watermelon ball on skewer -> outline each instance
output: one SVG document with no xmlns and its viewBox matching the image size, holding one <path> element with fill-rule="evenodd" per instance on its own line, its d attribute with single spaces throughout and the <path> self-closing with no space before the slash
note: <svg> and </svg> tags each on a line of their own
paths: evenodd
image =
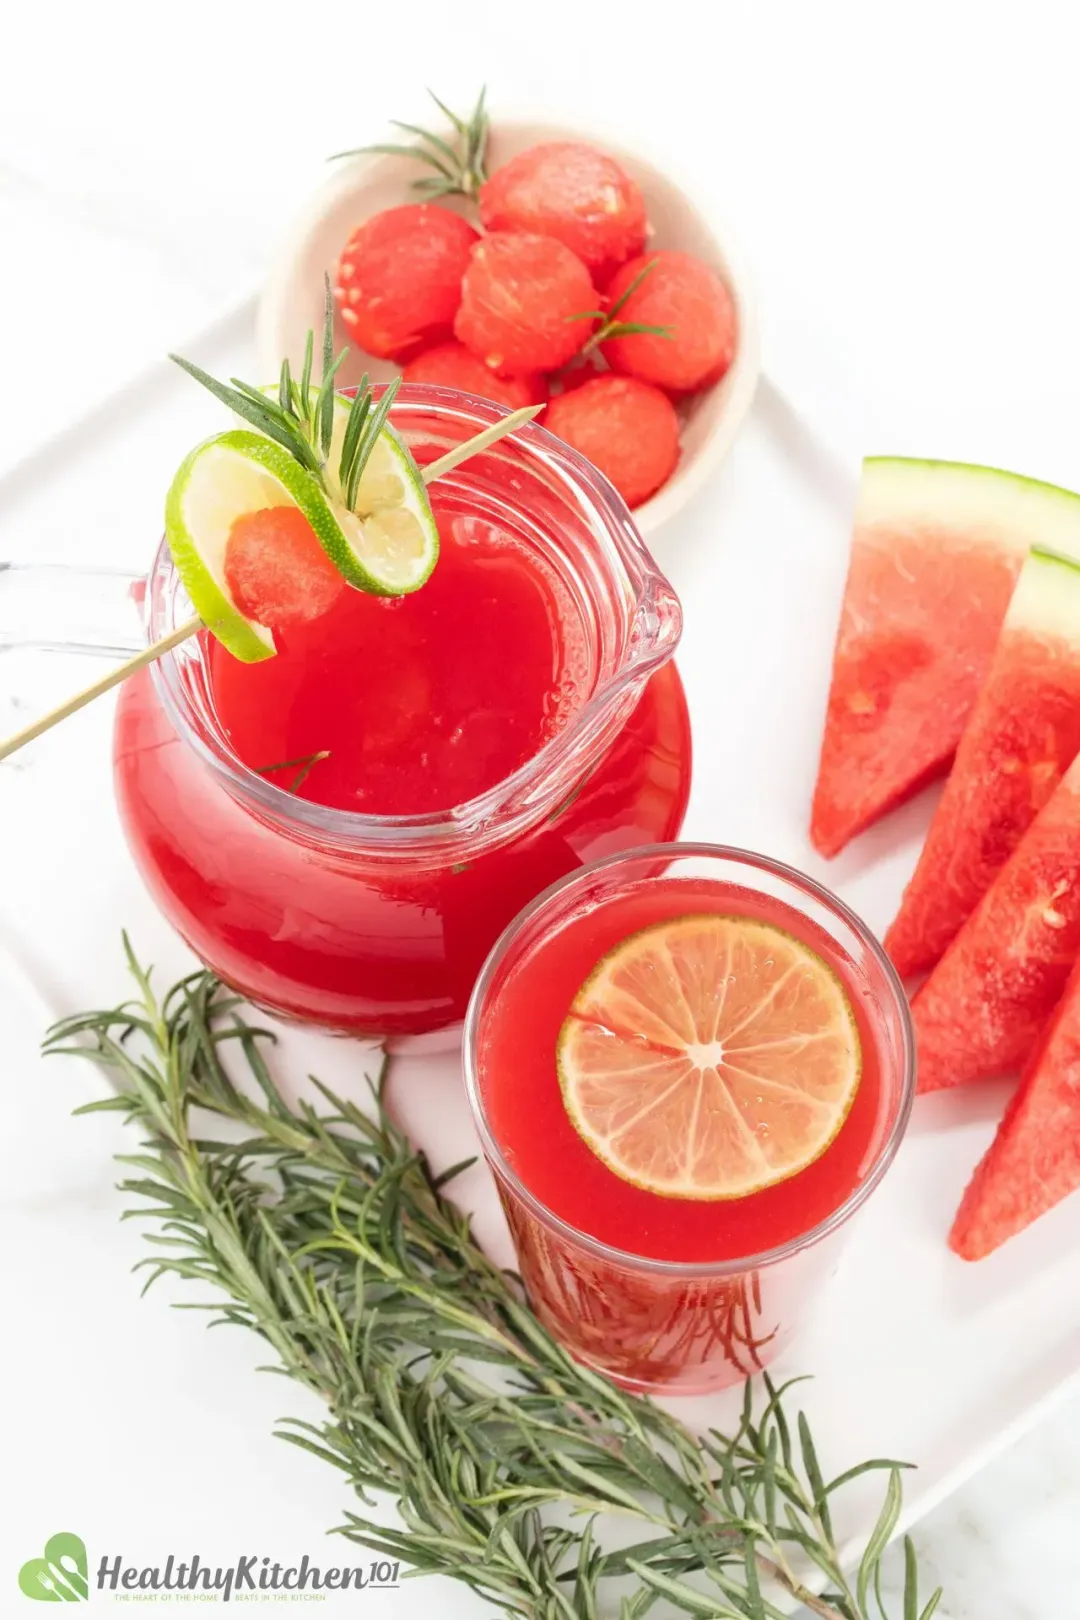
<svg viewBox="0 0 1080 1620">
<path fill-rule="evenodd" d="M 520 377 L 499 377 L 459 341 L 451 340 L 421 352 L 405 366 L 403 376 L 406 383 L 428 383 L 455 389 L 490 400 L 513 409 L 544 402 L 549 395 L 544 377 L 537 373 Z"/>
<path fill-rule="evenodd" d="M 608 478 L 631 508 L 640 505 L 664 483 L 674 469 L 679 456 L 679 421 L 671 402 L 662 391 L 634 378 L 602 375 L 550 401 L 544 425 L 591 461 Z"/>
<path fill-rule="evenodd" d="M 461 284 L 472 250 L 480 238 L 472 225 L 447 209 L 426 203 L 394 207 L 372 216 L 350 234 L 338 262 L 335 291 L 340 316 L 350 341 L 373 356 L 398 360 L 422 346 L 450 336 L 461 298 Z"/>
<path fill-rule="evenodd" d="M 524 151 L 497 169 L 479 193 L 481 217 L 486 230 L 541 234 L 559 240 L 583 262 L 599 284 L 644 247 L 648 228 L 644 198 L 638 185 L 607 155 L 584 143 L 567 141 L 541 144 Z"/>
<path fill-rule="evenodd" d="M 495 373 L 518 375 L 555 370 L 570 360 L 582 347 L 590 335 L 590 321 L 577 318 L 594 307 L 597 299 L 587 268 L 573 252 L 555 239 L 528 233 L 492 233 L 474 247 L 462 282 L 461 301 L 454 324 L 454 335 Z"/>
<path fill-rule="evenodd" d="M 618 306 L 618 323 L 658 327 L 664 330 L 617 335 L 601 342 L 601 352 L 613 371 L 633 376 L 678 395 L 688 393 L 718 381 L 728 371 L 734 357 L 736 342 L 736 316 L 731 294 L 715 270 L 690 254 L 666 249 L 633 259 L 620 269 L 606 289 L 608 307 Z"/>
<path fill-rule="evenodd" d="M 287 630 L 290 625 L 311 622 L 326 613 L 347 587 L 343 574 L 334 566 L 304 514 L 295 506 L 274 506 L 243 513 L 232 522 L 224 553 L 223 572 L 233 602 L 241 614 L 273 630 Z"/>
<path fill-rule="evenodd" d="M 379 595 L 397 596 L 422 587 L 438 560 L 438 533 L 419 470 L 406 447 L 388 427 L 377 428 L 349 507 L 329 470 L 335 464 L 334 447 L 347 444 L 353 402 L 335 395 L 331 428 L 331 456 L 319 476 L 283 445 L 262 434 L 240 429 L 220 434 L 193 449 L 180 465 L 166 498 L 166 537 L 176 569 L 197 616 L 228 651 L 243 662 L 255 662 L 275 654 L 277 633 L 330 611 L 342 590 L 351 587 Z"/>
</svg>

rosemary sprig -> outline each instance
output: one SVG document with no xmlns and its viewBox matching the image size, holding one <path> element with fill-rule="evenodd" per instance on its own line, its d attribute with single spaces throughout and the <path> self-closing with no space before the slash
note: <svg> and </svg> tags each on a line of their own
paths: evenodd
<svg viewBox="0 0 1080 1620">
<path fill-rule="evenodd" d="M 418 138 L 418 144 L 378 143 L 334 154 L 329 161 L 365 154 L 384 154 L 408 157 L 425 165 L 431 172 L 412 182 L 413 189 L 429 197 L 461 195 L 474 199 L 487 178 L 485 160 L 490 121 L 485 107 L 486 87 L 482 87 L 472 112 L 466 119 L 456 115 L 429 89 L 428 94 L 450 124 L 455 136 L 453 143 L 419 126 L 392 119 L 394 127 Z"/>
<path fill-rule="evenodd" d="M 352 400 L 334 393 L 334 380 L 349 351 L 347 346 L 333 356 L 333 302 L 329 278 L 325 277 L 325 308 L 322 346 L 323 372 L 317 393 L 311 385 L 315 333 L 308 331 L 300 386 L 296 386 L 287 359 L 281 363 L 277 400 L 235 377 L 226 385 L 177 354 L 169 357 L 242 419 L 283 446 L 318 481 L 331 499 L 354 511 L 363 473 L 390 413 L 402 381 L 400 375 L 387 384 L 376 404 L 366 372 Z M 537 415 L 543 406 L 520 407 L 417 472 L 425 485 L 484 450 Z M 348 406 L 348 416 L 335 475 L 327 465 L 332 442 L 335 398 Z"/>
<path fill-rule="evenodd" d="M 363 471 L 397 394 L 400 378 L 388 384 L 374 408 L 366 374 L 355 398 L 351 402 L 339 460 L 338 489 L 328 482 L 327 459 L 332 438 L 334 377 L 348 350 L 332 360 L 332 304 L 328 280 L 324 343 L 324 376 L 313 404 L 310 382 L 314 347 L 314 332 L 308 331 L 300 389 L 294 383 L 287 360 L 281 364 L 278 402 L 235 378 L 231 388 L 175 354 L 171 358 L 245 420 L 286 448 L 312 476 L 319 480 L 333 501 L 346 501 L 354 511 Z M 0 762 L 204 628 L 202 619 L 196 615 L 50 711 L 0 742 Z M 416 472 L 425 486 L 519 428 L 541 411 L 543 406 L 529 406 L 510 413 Z"/>
<path fill-rule="evenodd" d="M 297 773 L 285 791 L 296 794 L 307 778 L 311 771 L 317 764 L 330 757 L 330 750 L 323 750 L 305 756 L 301 756 L 259 767 L 254 767 L 255 774 L 264 775 L 271 775 L 283 770 L 298 767 Z"/>
<path fill-rule="evenodd" d="M 367 1510 L 376 1494 L 394 1498 L 404 1529 L 389 1527 L 365 1512 L 348 1511 L 338 1533 L 374 1551 L 459 1580 L 516 1620 L 639 1620 L 663 1597 L 680 1612 L 723 1620 L 778 1620 L 782 1593 L 799 1600 L 822 1620 L 871 1620 L 871 1601 L 890 1620 L 877 1594 L 883 1553 L 900 1511 L 900 1464 L 876 1458 L 825 1481 L 806 1419 L 789 1415 L 790 1387 L 765 1380 L 761 1410 L 749 1382 L 737 1431 L 695 1439 L 675 1418 L 574 1363 L 527 1310 L 515 1280 L 488 1260 L 443 1189 L 463 1165 L 437 1179 L 386 1115 L 378 1081 L 376 1118 L 315 1082 L 321 1105 L 285 1103 L 264 1058 L 268 1033 L 244 1022 L 237 999 L 204 972 L 183 979 L 160 1001 L 127 947 L 139 997 L 119 1008 L 66 1018 L 49 1033 L 46 1051 L 88 1054 L 110 1072 L 117 1094 L 78 1111 L 119 1110 L 144 1131 L 140 1152 L 125 1155 L 123 1190 L 154 1223 L 147 1287 L 166 1272 L 215 1289 L 214 1319 L 255 1329 L 269 1342 L 284 1372 L 325 1399 L 329 1416 L 319 1424 L 286 1420 L 281 1436 L 341 1471 Z M 833 1496 L 853 1479 L 878 1468 L 888 1475 L 884 1506 L 853 1583 L 842 1570 L 830 1512 Z M 930 1620 L 941 1594 L 920 1602 L 915 1551 L 906 1541 L 902 1620 Z M 640 1526 L 640 1541 L 607 1547 L 602 1532 L 613 1519 Z M 818 1596 L 798 1572 L 799 1561 L 824 1573 L 828 1590 Z M 228 1071 L 243 1062 L 247 1090 Z"/>
<path fill-rule="evenodd" d="M 600 321 L 600 325 L 590 336 L 580 351 L 580 355 L 586 355 L 610 339 L 637 334 L 652 334 L 670 338 L 673 332 L 671 326 L 621 321 L 616 318 L 631 296 L 653 269 L 655 261 L 650 261 L 639 272 L 616 301 L 607 311 L 597 310 L 582 312 L 569 316 L 568 320 L 581 320 Z"/>
<path fill-rule="evenodd" d="M 375 407 L 366 373 L 351 402 L 337 468 L 329 469 L 335 406 L 335 379 L 349 351 L 347 346 L 334 355 L 334 308 L 330 280 L 326 275 L 322 352 L 322 374 L 317 392 L 311 388 L 315 332 L 308 330 L 301 380 L 297 387 L 287 359 L 281 363 L 277 399 L 235 377 L 226 385 L 195 364 L 175 354 L 169 357 L 244 421 L 282 446 L 315 478 L 330 496 L 354 511 L 359 482 L 400 387 L 400 377 L 388 383 Z"/>
</svg>

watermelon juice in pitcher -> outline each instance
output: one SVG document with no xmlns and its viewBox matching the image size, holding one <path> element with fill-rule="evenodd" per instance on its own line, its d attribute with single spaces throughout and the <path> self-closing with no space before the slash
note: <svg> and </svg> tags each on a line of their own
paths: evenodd
<svg viewBox="0 0 1080 1620">
<path fill-rule="evenodd" d="M 412 595 L 380 597 L 346 589 L 321 616 L 285 631 L 265 662 L 240 663 L 204 630 L 125 683 L 115 730 L 115 788 L 129 845 L 155 900 L 200 958 L 231 986 L 269 1010 L 345 1032 L 398 1039 L 454 1030 L 486 952 L 514 914 L 550 882 L 605 853 L 677 835 L 689 790 L 690 744 L 685 698 L 671 658 L 682 625 L 678 601 L 646 551 L 620 498 L 587 462 L 531 424 L 429 485 L 441 556 L 429 580 Z M 411 387 L 398 394 L 390 420 L 422 467 L 500 419 L 498 408 L 447 390 Z M 168 635 L 192 610 L 164 544 L 149 580 L 144 611 L 150 640 Z"/>
</svg>

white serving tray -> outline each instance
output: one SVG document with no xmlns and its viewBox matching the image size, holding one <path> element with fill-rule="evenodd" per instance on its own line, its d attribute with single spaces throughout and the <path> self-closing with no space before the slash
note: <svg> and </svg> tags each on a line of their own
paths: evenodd
<svg viewBox="0 0 1080 1620">
<path fill-rule="evenodd" d="M 813 1373 L 804 1396 L 827 1471 L 885 1454 L 911 1460 L 903 1523 L 909 1526 L 1075 1386 L 1080 1365 L 1080 1199 L 1070 1201 L 990 1260 L 972 1268 L 949 1255 L 945 1235 L 967 1176 L 990 1137 L 1004 1097 L 999 1086 L 921 1100 L 896 1165 L 864 1212 L 838 1273 L 777 1374 Z M 878 930 L 889 921 L 929 817 L 927 796 L 879 826 L 831 865 L 811 851 L 806 831 L 858 467 L 827 449 L 766 378 L 733 455 L 711 485 L 665 529 L 655 550 L 687 608 L 679 662 L 690 698 L 696 759 L 686 836 L 753 847 L 792 863 L 833 887 Z M 94 1145 L 88 1123 L 65 1123 L 51 1101 L 47 1137 L 38 1111 L 40 1087 L 77 1102 L 78 1085 L 34 1058 L 35 1039 L 48 1017 L 116 1002 L 128 994 L 118 939 L 124 926 L 164 988 L 191 960 L 150 903 L 125 851 L 112 804 L 109 755 L 110 700 L 103 701 L 0 768 L 0 992 L 17 1069 L 8 1079 L 8 1155 L 34 1201 L 36 1180 L 85 1173 Z M 0 480 L 1 549 L 16 560 L 85 561 L 135 569 L 147 566 L 159 531 L 163 492 L 181 454 L 218 422 L 210 399 L 163 362 L 112 404 Z M 313 1539 L 336 1520 L 346 1492 L 266 1435 L 247 1360 L 213 1334 L 209 1350 L 191 1345 L 200 1334 L 190 1316 L 165 1323 L 167 1352 L 197 1358 L 205 1383 L 175 1390 L 176 1431 L 164 1406 L 155 1427 L 170 1456 L 170 1472 L 154 1481 L 158 1509 L 184 1541 L 193 1516 L 185 1421 L 246 1422 L 242 1454 L 229 1457 L 230 1498 L 273 1533 L 289 1500 L 290 1537 Z M 439 1169 L 476 1146 L 454 1058 L 398 1060 L 393 1079 L 393 1107 Z M 0 731 L 10 729 L 13 705 L 60 694 L 86 679 L 85 662 L 0 653 Z M 360 1090 L 365 1054 L 356 1044 L 289 1030 L 283 1050 L 297 1072 L 314 1071 L 341 1090 Z M 246 306 L 190 347 L 191 356 L 222 376 L 250 364 L 251 306 Z M 458 1185 L 486 1242 L 506 1244 L 489 1178 L 479 1167 Z M 850 1490 L 838 1514 L 845 1536 L 863 1538 L 878 1504 L 877 1486 Z M 431 1603 L 424 1582 L 380 1597 L 380 1613 L 418 1620 Z M 689 1420 L 724 1425 L 733 1407 L 729 1396 L 680 1404 Z M 480 1617 L 481 1602 L 440 1584 L 440 1613 Z M 117 1333 L 114 1357 L 123 1358 L 139 1322 L 163 1308 L 151 1299 Z M 299 1410 L 304 1403 L 277 1384 L 268 1412 Z M 118 1297 L 112 1273 L 95 1278 L 95 1288 Z M 199 1474 L 204 1502 L 219 1483 Z"/>
</svg>

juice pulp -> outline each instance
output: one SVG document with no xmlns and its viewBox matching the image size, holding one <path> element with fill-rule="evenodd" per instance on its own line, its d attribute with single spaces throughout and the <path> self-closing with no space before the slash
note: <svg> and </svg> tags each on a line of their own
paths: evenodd
<svg viewBox="0 0 1080 1620">
<path fill-rule="evenodd" d="M 793 1306 L 792 1288 L 776 1292 L 777 1268 L 739 1270 L 736 1264 L 806 1235 L 846 1202 L 874 1166 L 889 1130 L 891 1108 L 882 1083 L 883 1043 L 871 985 L 828 933 L 790 906 L 771 896 L 705 877 L 658 877 L 637 881 L 572 909 L 563 922 L 525 948 L 494 982 L 478 1024 L 476 1066 L 479 1091 L 488 1126 L 510 1169 L 533 1197 L 570 1228 L 621 1253 L 603 1257 L 538 1219 L 505 1181 L 500 1189 L 518 1249 L 519 1265 L 534 1307 L 553 1333 L 582 1357 L 636 1387 L 714 1388 L 761 1366 L 782 1342 Z M 741 1199 L 710 1201 L 663 1197 L 619 1177 L 591 1150 L 572 1125 L 562 1100 L 554 1061 L 558 1033 L 579 988 L 603 957 L 628 936 L 650 925 L 695 913 L 747 916 L 777 926 L 805 942 L 839 974 L 854 1010 L 862 1048 L 862 1075 L 853 1104 L 834 1141 L 818 1159 L 790 1179 Z M 722 1277 L 674 1278 L 649 1262 L 736 1265 Z"/>
<path fill-rule="evenodd" d="M 258 664 L 239 663 L 216 641 L 210 647 L 211 686 L 218 719 L 236 754 L 253 769 L 324 754 L 296 790 L 303 796 L 333 808 L 375 815 L 415 815 L 447 810 L 478 796 L 527 763 L 571 718 L 587 689 L 588 631 L 568 588 L 550 564 L 503 528 L 476 516 L 444 509 L 435 499 L 441 546 L 436 570 L 422 589 L 408 597 L 382 598 L 346 588 L 326 615 L 278 635 L 279 655 Z M 297 773 L 291 768 L 270 777 L 283 786 Z"/>
</svg>

